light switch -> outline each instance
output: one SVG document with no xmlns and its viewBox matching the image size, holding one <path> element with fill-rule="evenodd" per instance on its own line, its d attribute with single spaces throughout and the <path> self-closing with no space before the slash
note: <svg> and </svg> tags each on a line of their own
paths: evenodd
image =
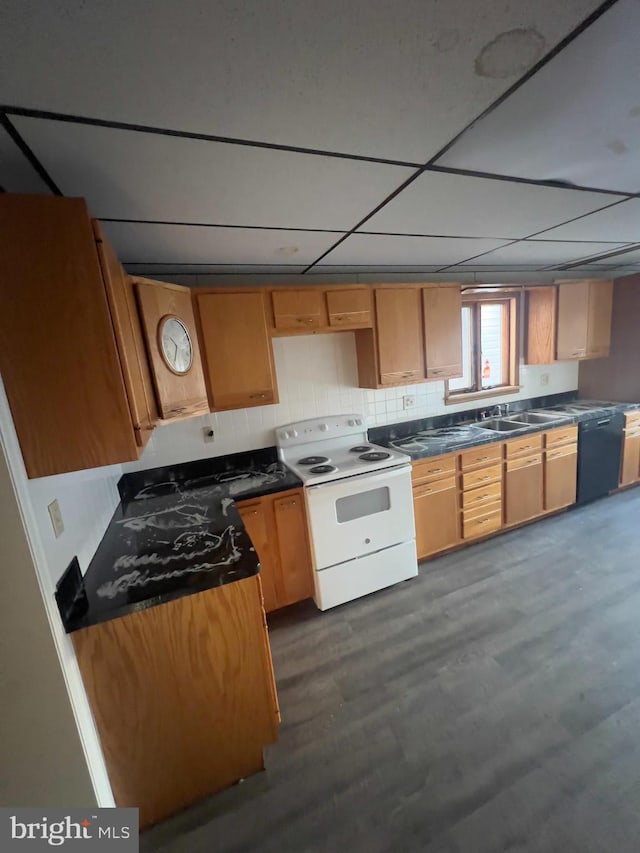
<svg viewBox="0 0 640 853">
<path fill-rule="evenodd" d="M 48 505 L 48 509 L 52 525 L 56 538 L 60 537 L 64 530 L 64 524 L 58 500 L 56 499 Z"/>
</svg>

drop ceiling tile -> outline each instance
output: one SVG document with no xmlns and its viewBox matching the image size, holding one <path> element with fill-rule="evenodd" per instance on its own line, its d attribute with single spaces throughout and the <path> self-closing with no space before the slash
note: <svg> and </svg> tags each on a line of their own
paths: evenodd
<svg viewBox="0 0 640 853">
<path fill-rule="evenodd" d="M 366 265 L 370 268 L 396 266 L 420 266 L 425 265 L 441 267 L 447 265 L 457 263 L 472 256 L 504 245 L 504 241 L 467 238 L 435 238 L 425 237 L 353 234 L 322 259 L 323 264 L 358 265 Z"/>
<path fill-rule="evenodd" d="M 65 194 L 84 196 L 96 217 L 302 228 L 350 229 L 414 171 L 408 168 L 244 146 L 233 145 L 16 116 L 16 126 Z"/>
<path fill-rule="evenodd" d="M 614 250 L 613 244 L 607 243 L 592 243 L 541 241 L 534 241 L 521 241 L 495 250 L 483 256 L 462 264 L 463 268 L 470 264 L 477 266 L 481 264 L 504 266 L 536 264 L 541 268 L 557 264 L 569 263 Z"/>
<path fill-rule="evenodd" d="M 521 238 L 619 200 L 619 196 L 528 185 L 519 183 L 432 172 L 425 172 L 365 223 L 360 230 L 368 232 L 387 232 L 455 236 L 478 236 L 494 238 Z"/>
<path fill-rule="evenodd" d="M 51 194 L 49 187 L 40 177 L 4 128 L 0 127 L 0 185 L 8 192 L 44 194 Z"/>
<path fill-rule="evenodd" d="M 640 52 L 637 47 L 640 28 L 640 4 L 635 0 L 619 0 L 612 7 L 509 97 L 468 130 L 437 162 L 441 165 L 540 179 L 555 179 L 575 184 L 629 192 L 640 192 Z"/>
<path fill-rule="evenodd" d="M 87 4 L 63 0 L 4 0 L 0 45 L 3 67 L 0 102 L 80 115 L 359 154 L 425 161 L 488 105 L 598 5 L 599 0 L 540 0 L 532 4 L 502 0 L 449 0 L 442 2 L 371 0 L 300 2 L 207 3 L 202 0 L 139 0 L 121 9 L 110 3 Z M 493 69 L 483 60 L 509 39 L 509 31 L 525 31 L 525 49 L 510 50 Z"/>
<path fill-rule="evenodd" d="M 134 223 L 105 222 L 104 227 L 119 256 L 125 264 L 135 263 L 142 264 L 147 268 L 179 264 L 204 264 L 208 266 L 231 264 L 235 266 L 264 265 L 288 266 L 292 264 L 303 267 L 314 260 L 333 244 L 339 235 L 320 232 L 270 230 L 179 225 L 165 225 Z"/>
<path fill-rule="evenodd" d="M 640 199 L 631 199 L 615 205 L 604 210 L 590 214 L 575 221 L 546 231 L 539 235 L 541 239 L 580 240 L 588 240 L 624 242 L 635 242 L 640 240 Z"/>
</svg>

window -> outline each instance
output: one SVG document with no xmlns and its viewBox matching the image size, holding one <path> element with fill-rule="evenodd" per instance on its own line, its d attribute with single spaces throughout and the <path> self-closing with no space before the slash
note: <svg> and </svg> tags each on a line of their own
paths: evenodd
<svg viewBox="0 0 640 853">
<path fill-rule="evenodd" d="M 515 297 L 500 298 L 484 296 L 471 296 L 463 299 L 462 312 L 462 377 L 448 380 L 445 399 L 450 403 L 459 402 L 467 396 L 481 397 L 502 394 L 518 390 L 517 331 L 517 302 Z"/>
</svg>

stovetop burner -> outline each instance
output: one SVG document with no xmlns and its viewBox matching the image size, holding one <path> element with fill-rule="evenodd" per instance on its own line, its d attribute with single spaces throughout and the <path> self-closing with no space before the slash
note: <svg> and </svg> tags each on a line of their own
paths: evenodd
<svg viewBox="0 0 640 853">
<path fill-rule="evenodd" d="M 331 473 L 337 470 L 334 466 L 327 464 L 320 464 L 322 465 L 317 465 L 311 468 L 310 472 L 314 474 L 324 474 Z"/>
<path fill-rule="evenodd" d="M 356 453 L 361 454 L 371 450 L 372 449 L 370 445 L 358 445 L 353 447 L 348 451 L 351 453 Z"/>
<path fill-rule="evenodd" d="M 324 456 L 307 456 L 309 457 L 304 457 L 298 460 L 297 464 L 304 466 L 314 466 L 321 465 L 329 461 L 328 457 Z M 333 466 L 327 466 L 330 468 Z"/>
<path fill-rule="evenodd" d="M 374 462 L 381 461 L 390 458 L 391 454 L 387 452 L 381 451 L 371 451 L 363 454 L 358 457 L 363 461 Z"/>
</svg>

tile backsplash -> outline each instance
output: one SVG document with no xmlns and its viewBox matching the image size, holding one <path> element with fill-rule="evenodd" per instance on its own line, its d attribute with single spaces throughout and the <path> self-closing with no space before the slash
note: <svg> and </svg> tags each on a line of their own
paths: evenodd
<svg viewBox="0 0 640 853">
<path fill-rule="evenodd" d="M 444 382 L 432 382 L 380 390 L 358 389 L 355 337 L 352 332 L 279 338 L 273 340 L 280 401 L 277 405 L 212 414 L 160 427 L 155 430 L 139 462 L 123 466 L 125 472 L 274 445 L 274 428 L 288 422 L 330 414 L 364 413 L 369 427 L 380 426 L 399 421 L 434 416 L 477 407 L 477 402 L 451 406 L 444 406 Z M 564 362 L 545 366 L 520 366 L 521 392 L 502 397 L 498 396 L 487 402 L 487 408 L 503 401 L 511 401 L 575 390 L 578 384 L 578 363 Z M 204 443 L 204 430 L 207 426 L 214 429 L 215 442 Z M 413 396 L 414 406 L 404 408 L 405 396 Z"/>
</svg>

